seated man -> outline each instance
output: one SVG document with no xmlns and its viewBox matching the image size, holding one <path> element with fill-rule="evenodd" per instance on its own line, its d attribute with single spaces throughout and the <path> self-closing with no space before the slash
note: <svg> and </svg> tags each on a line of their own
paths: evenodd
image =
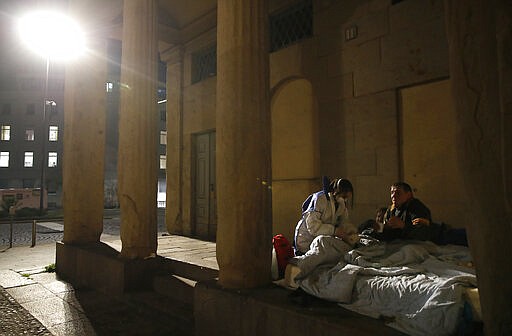
<svg viewBox="0 0 512 336">
<path fill-rule="evenodd" d="M 418 199 L 413 196 L 413 192 L 409 184 L 402 182 L 395 182 L 390 189 L 391 204 L 386 213 L 384 219 L 384 227 L 382 233 L 375 233 L 374 237 L 384 241 L 390 241 L 395 239 L 414 240 L 435 240 L 438 232 L 431 227 L 431 214 L 429 208 Z"/>
</svg>

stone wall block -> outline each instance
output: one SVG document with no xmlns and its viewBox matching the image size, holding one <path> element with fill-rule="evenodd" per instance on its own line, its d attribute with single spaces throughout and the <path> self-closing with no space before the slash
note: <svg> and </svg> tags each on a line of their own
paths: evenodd
<svg viewBox="0 0 512 336">
<path fill-rule="evenodd" d="M 448 76 L 448 65 L 446 61 L 448 54 L 444 24 L 442 18 L 438 18 L 421 26 L 416 30 L 405 30 L 388 35 L 382 38 L 382 64 L 378 66 L 371 65 L 367 67 L 361 67 L 354 72 L 354 84 L 356 96 L 368 94 L 415 83 L 419 83 Z"/>
<path fill-rule="evenodd" d="M 390 33 L 392 34 L 399 31 L 415 29 L 420 24 L 422 24 L 437 18 L 443 17 L 444 13 L 444 7 L 443 0 L 434 0 L 430 1 L 416 0 L 403 1 L 397 4 L 390 6 L 389 11 L 389 17 Z"/>
<path fill-rule="evenodd" d="M 327 56 L 327 76 L 332 77 L 352 72 L 360 67 L 367 67 L 370 65 L 376 66 L 380 65 L 381 60 L 380 39 L 376 39 L 364 43 L 348 47 Z"/>
</svg>

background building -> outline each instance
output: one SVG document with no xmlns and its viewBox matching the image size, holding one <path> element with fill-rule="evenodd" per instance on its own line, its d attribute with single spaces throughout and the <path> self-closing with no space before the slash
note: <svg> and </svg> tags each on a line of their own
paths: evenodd
<svg viewBox="0 0 512 336">
<path fill-rule="evenodd" d="M 92 266 L 101 254 L 76 259 L 81 244 L 99 244 L 104 202 L 96 202 L 104 192 L 104 169 L 101 155 L 96 162 L 87 161 L 97 152 L 103 153 L 105 140 L 103 131 L 105 79 L 104 39 L 122 39 L 118 157 L 118 192 L 122 222 L 122 249 L 117 260 L 146 259 L 155 255 L 157 243 L 156 222 L 158 164 L 157 59 L 167 64 L 166 91 L 166 221 L 168 232 L 216 239 L 220 287 L 251 288 L 270 283 L 271 234 L 281 232 L 290 237 L 300 213 L 300 204 L 309 193 L 318 189 L 322 175 L 345 177 L 353 181 L 355 192 L 352 220 L 357 223 L 373 216 L 376 208 L 389 202 L 389 185 L 399 179 L 411 183 L 416 196 L 430 206 L 435 221 L 443 221 L 454 227 L 466 227 L 478 277 L 486 334 L 499 334 L 510 329 L 510 271 L 502 269 L 510 256 L 511 218 L 512 119 L 510 87 L 511 14 L 509 1 L 396 0 L 287 0 L 185 1 L 163 0 L 129 1 L 67 0 L 69 12 L 91 29 L 91 54 L 79 64 L 66 66 L 65 96 L 66 132 L 63 179 L 66 204 L 64 238 L 56 256 L 59 273 L 81 281 L 85 275 L 95 276 Z M 216 305 L 211 303 L 210 317 L 216 312 Z M 216 319 L 213 324 L 232 325 Z M 91 111 L 85 116 L 84 106 Z"/>
<path fill-rule="evenodd" d="M 21 8 L 12 3 L 3 14 L 2 40 L 4 45 L 1 51 L 0 78 L 0 189 L 19 188 L 39 188 L 43 174 L 48 195 L 48 208 L 58 208 L 62 206 L 62 166 L 64 114 L 64 63 L 50 62 L 48 74 L 48 95 L 44 98 L 46 77 L 46 60 L 39 56 L 31 54 L 17 39 L 17 32 L 13 31 L 14 14 L 19 12 Z M 107 102 L 106 109 L 105 180 L 105 208 L 119 207 L 117 199 L 117 167 L 118 121 L 121 50 L 121 40 L 109 39 L 108 44 L 108 75 L 105 82 L 105 89 Z M 165 65 L 161 64 L 158 93 L 159 105 L 159 144 L 157 149 L 159 162 L 159 207 L 165 207 L 165 76 Z M 43 173 L 43 156 L 45 160 Z M 46 110 L 43 108 L 46 100 Z"/>
</svg>

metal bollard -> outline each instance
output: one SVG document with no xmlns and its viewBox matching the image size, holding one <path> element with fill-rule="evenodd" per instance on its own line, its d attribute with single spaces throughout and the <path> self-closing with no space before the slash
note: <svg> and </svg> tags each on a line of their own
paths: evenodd
<svg viewBox="0 0 512 336">
<path fill-rule="evenodd" d="M 10 233 L 9 244 L 9 248 L 12 248 L 13 242 L 13 219 L 15 214 L 15 210 L 14 206 L 10 206 L 9 208 L 10 222 Z"/>
<path fill-rule="evenodd" d="M 36 244 L 36 220 L 33 220 L 32 225 L 32 242 L 31 247 L 34 247 Z"/>
<path fill-rule="evenodd" d="M 9 248 L 12 248 L 13 244 L 13 216 L 10 216 L 10 231 L 9 244 Z"/>
</svg>

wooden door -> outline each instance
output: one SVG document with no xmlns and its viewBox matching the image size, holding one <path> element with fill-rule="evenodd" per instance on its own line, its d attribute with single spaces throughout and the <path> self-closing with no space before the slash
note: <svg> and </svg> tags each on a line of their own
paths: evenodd
<svg viewBox="0 0 512 336">
<path fill-rule="evenodd" d="M 215 155 L 215 132 L 202 133 L 195 136 L 195 145 L 194 166 L 195 168 L 194 183 L 195 222 L 194 229 L 194 235 L 210 240 L 215 240 L 217 227 L 216 202 Z"/>
</svg>

